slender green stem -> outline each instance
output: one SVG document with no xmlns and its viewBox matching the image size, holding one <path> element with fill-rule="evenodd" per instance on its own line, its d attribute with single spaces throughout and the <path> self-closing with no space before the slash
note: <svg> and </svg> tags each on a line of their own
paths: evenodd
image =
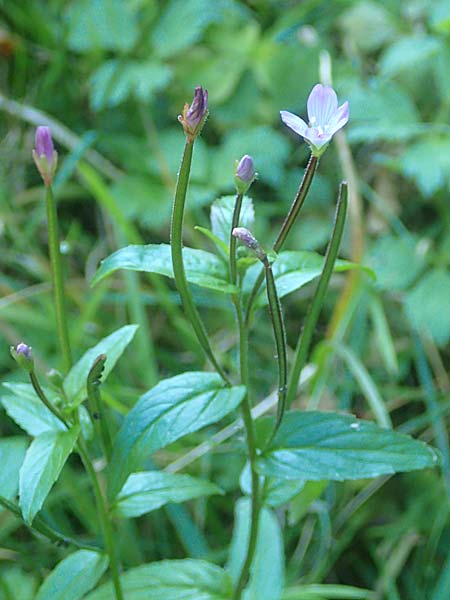
<svg viewBox="0 0 450 600">
<path fill-rule="evenodd" d="M 69 371 L 72 364 L 72 358 L 68 331 L 68 327 L 65 303 L 64 288 L 61 259 L 59 235 L 58 230 L 58 222 L 55 199 L 53 193 L 51 185 L 46 187 L 46 201 L 49 250 L 51 266 L 57 329 L 65 370 Z"/>
<path fill-rule="evenodd" d="M 186 141 L 185 147 L 178 176 L 172 213 L 171 230 L 171 240 L 172 262 L 175 282 L 180 295 L 184 310 L 197 336 L 199 342 L 208 358 L 216 370 L 225 382 L 229 384 L 229 380 L 215 357 L 210 344 L 209 339 L 202 321 L 196 307 L 188 285 L 184 266 L 182 253 L 183 243 L 183 226 L 185 207 L 186 195 L 189 179 L 193 149 L 193 142 Z"/>
<path fill-rule="evenodd" d="M 289 379 L 286 401 L 287 406 L 290 406 L 295 397 L 297 390 L 301 372 L 306 362 L 312 338 L 322 306 L 337 256 L 341 240 L 346 218 L 348 199 L 348 190 L 346 182 L 342 182 L 340 186 L 332 234 L 327 249 L 324 262 L 324 265 L 314 297 L 309 307 L 303 330 L 300 334 L 295 353 L 294 362 Z"/>
<path fill-rule="evenodd" d="M 318 166 L 319 159 L 311 154 L 305 172 L 293 202 L 272 247 L 276 253 L 281 249 L 293 226 L 303 206 Z M 253 305 L 258 293 L 264 278 L 264 270 L 261 271 L 253 287 L 248 299 L 246 313 L 246 323 L 249 323 L 251 318 Z"/>
<path fill-rule="evenodd" d="M 17 505 L 6 498 L 0 495 L 0 505 L 2 506 L 11 512 L 18 518 L 33 532 L 37 532 L 45 537 L 54 544 L 62 546 L 66 546 L 71 545 L 79 549 L 83 549 L 100 552 L 103 549 L 98 546 L 85 543 L 65 535 L 50 526 L 38 514 L 33 520 L 32 526 L 28 525 L 24 520 L 20 509 Z"/>
<path fill-rule="evenodd" d="M 120 571 L 116 548 L 114 543 L 112 526 L 106 502 L 100 486 L 96 471 L 93 466 L 86 448 L 84 439 L 81 435 L 77 445 L 77 450 L 88 473 L 91 479 L 101 523 L 105 547 L 107 553 L 109 558 L 109 563 L 116 600 L 124 600 L 124 598 L 120 576 Z"/>
<path fill-rule="evenodd" d="M 280 301 L 278 296 L 271 266 L 267 258 L 266 258 L 263 264 L 265 269 L 267 294 L 275 341 L 276 347 L 278 370 L 278 394 L 277 415 L 275 425 L 272 433 L 269 442 L 273 439 L 281 423 L 285 411 L 286 401 L 287 377 L 287 368 L 286 335 L 284 321 L 282 313 Z"/>
<path fill-rule="evenodd" d="M 50 402 L 42 388 L 34 372 L 35 371 L 30 371 L 29 374 L 30 380 L 35 391 L 38 396 L 45 406 L 65 425 L 67 429 L 70 429 L 70 425 L 63 415 L 61 413 L 57 407 L 56 407 Z"/>
<path fill-rule="evenodd" d="M 229 260 L 230 278 L 230 282 L 235 285 L 237 280 L 236 250 L 237 239 L 232 233 L 234 228 L 238 227 L 243 197 L 243 193 L 237 193 L 236 199 L 233 213 L 230 233 L 229 248 Z"/>
<path fill-rule="evenodd" d="M 103 371 L 107 355 L 103 354 L 98 356 L 90 370 L 87 379 L 87 396 L 95 429 L 98 437 L 101 443 L 102 449 L 107 462 L 110 461 L 112 449 L 111 435 L 106 421 L 104 412 L 102 408 L 100 389 L 101 379 L 101 375 Z"/>
</svg>

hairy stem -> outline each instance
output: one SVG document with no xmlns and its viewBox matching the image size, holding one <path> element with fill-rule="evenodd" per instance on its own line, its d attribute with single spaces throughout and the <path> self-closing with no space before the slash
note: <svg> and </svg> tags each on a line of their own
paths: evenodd
<svg viewBox="0 0 450 600">
<path fill-rule="evenodd" d="M 69 371 L 72 364 L 72 358 L 68 330 L 67 318 L 65 304 L 64 287 L 62 269 L 57 215 L 55 199 L 53 193 L 51 185 L 46 187 L 46 202 L 49 252 L 51 265 L 52 279 L 56 320 L 59 342 L 66 372 Z"/>
<path fill-rule="evenodd" d="M 237 239 L 232 233 L 234 228 L 238 227 L 243 197 L 243 193 L 237 193 L 236 199 L 233 213 L 230 233 L 229 248 L 229 261 L 230 279 L 231 283 L 235 285 L 237 280 L 236 251 Z"/>
<path fill-rule="evenodd" d="M 192 158 L 193 146 L 193 142 L 186 141 L 185 147 L 178 176 L 172 213 L 171 230 L 171 240 L 172 262 L 175 282 L 181 299 L 184 310 L 197 336 L 199 342 L 208 358 L 216 370 L 225 382 L 229 383 L 228 379 L 216 358 L 211 347 L 205 328 L 196 307 L 188 285 L 184 266 L 182 253 L 183 245 L 183 229 L 186 195 L 189 179 Z"/>
<path fill-rule="evenodd" d="M 348 190 L 346 182 L 341 182 L 332 234 L 326 252 L 322 273 L 312 301 L 309 307 L 303 330 L 300 334 L 295 353 L 294 361 L 289 379 L 286 402 L 289 407 L 295 397 L 297 390 L 301 372 L 306 362 L 312 338 L 322 306 L 337 256 L 346 219 Z"/>
</svg>

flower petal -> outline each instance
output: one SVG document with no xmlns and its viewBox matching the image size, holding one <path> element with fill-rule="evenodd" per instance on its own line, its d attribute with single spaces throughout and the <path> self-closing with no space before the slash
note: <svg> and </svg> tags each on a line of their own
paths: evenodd
<svg viewBox="0 0 450 600">
<path fill-rule="evenodd" d="M 313 128 L 308 128 L 304 135 L 305 140 L 313 147 L 319 149 L 328 144 L 332 138 L 332 134 L 328 133 L 319 133 L 316 128 L 312 127 Z"/>
<path fill-rule="evenodd" d="M 295 132 L 299 135 L 304 136 L 305 132 L 308 128 L 307 124 L 298 116 L 287 111 L 280 111 L 280 115 L 283 122 L 285 124 Z"/>
<path fill-rule="evenodd" d="M 327 132 L 331 135 L 333 135 L 340 129 L 346 125 L 349 119 L 349 104 L 350 103 L 346 102 L 338 108 L 328 124 L 328 128 Z"/>
<path fill-rule="evenodd" d="M 308 116 L 311 126 L 317 127 L 315 126 L 325 127 L 328 123 L 336 111 L 338 106 L 337 96 L 333 88 L 320 84 L 316 84 L 309 95 L 307 103 Z"/>
</svg>

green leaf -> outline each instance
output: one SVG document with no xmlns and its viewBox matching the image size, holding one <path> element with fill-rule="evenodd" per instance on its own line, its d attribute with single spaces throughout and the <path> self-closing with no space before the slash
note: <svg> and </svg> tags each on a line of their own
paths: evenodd
<svg viewBox="0 0 450 600">
<path fill-rule="evenodd" d="M 108 558 L 105 556 L 96 552 L 85 550 L 79 550 L 61 561 L 47 577 L 41 586 L 36 596 L 35 600 L 79 600 L 96 585 L 108 566 Z"/>
<path fill-rule="evenodd" d="M 430 272 L 422 278 L 419 282 L 407 295 L 405 299 L 405 307 L 406 313 L 413 327 L 418 331 L 430 334 L 437 344 L 443 346 L 447 344 L 450 339 L 450 313 L 449 309 L 450 287 L 450 274 L 445 270 L 441 269 L 437 269 Z"/>
<path fill-rule="evenodd" d="M 435 450 L 423 443 L 403 434 L 383 429 L 370 422 L 359 420 L 351 415 L 316 412 L 291 412 L 287 414 L 270 447 L 258 461 L 258 469 L 261 474 L 289 479 L 316 480 L 334 480 L 338 481 L 369 478 L 402 471 L 409 471 L 436 466 L 439 461 Z"/>
<path fill-rule="evenodd" d="M 96 358 L 101 354 L 106 354 L 107 357 L 102 377 L 102 381 L 104 381 L 113 368 L 124 351 L 133 338 L 137 329 L 138 325 L 126 325 L 103 339 L 93 347 L 89 349 L 71 369 L 64 381 L 64 389 L 71 403 L 76 406 L 82 402 L 86 397 L 86 381 L 90 370 Z"/>
<path fill-rule="evenodd" d="M 35 515 L 41 508 L 50 490 L 60 473 L 77 440 L 79 429 L 75 427 L 71 431 L 55 432 L 47 432 L 36 437 L 28 449 L 19 474 L 19 483 L 20 505 L 25 521 L 31 524 Z"/>
<path fill-rule="evenodd" d="M 291 480 L 281 479 L 274 477 L 268 477 L 263 480 L 262 476 L 260 480 L 264 483 L 263 492 L 263 502 L 267 505 L 273 507 L 277 507 L 287 503 L 294 497 L 304 488 L 306 482 L 299 480 Z M 251 473 L 249 463 L 247 463 L 242 471 L 240 478 L 240 485 L 243 492 L 250 496 L 251 492 Z"/>
<path fill-rule="evenodd" d="M 18 599 L 17 593 L 20 589 L 20 600 L 36 600 L 35 598 L 37 587 L 36 577 L 29 573 L 25 572 L 15 565 L 8 565 L 7 569 L 3 569 L 1 573 L 0 586 L 0 600 L 9 600 Z"/>
<path fill-rule="evenodd" d="M 260 513 L 258 535 L 254 557 L 250 572 L 250 579 L 242 600 L 278 600 L 281 596 L 284 579 L 284 557 L 282 536 L 278 522 L 272 511 L 267 508 L 263 507 Z M 248 544 L 251 516 L 251 501 L 247 497 L 237 501 L 235 515 L 235 527 L 231 544 L 230 557 L 227 567 L 233 581 L 237 581 L 245 558 Z"/>
<path fill-rule="evenodd" d="M 13 436 L 0 439 L 0 463 L 2 467 L 0 470 L 0 495 L 9 500 L 13 500 L 17 493 L 19 485 L 19 470 L 23 462 L 26 452 L 27 447 L 29 442 L 27 438 L 23 436 Z"/>
<path fill-rule="evenodd" d="M 165 9 L 153 32 L 153 41 L 155 50 L 160 56 L 165 58 L 178 53 L 198 41 L 207 27 L 214 22 L 219 22 L 222 18 L 221 1 L 212 3 L 208 0 L 190 0 L 187 2 L 184 0 L 172 0 Z"/>
<path fill-rule="evenodd" d="M 173 272 L 170 246 L 166 244 L 152 244 L 148 245 L 131 245 L 117 251 L 102 261 L 92 283 L 94 285 L 118 269 L 125 269 L 137 271 L 154 273 L 173 278 Z M 236 287 L 228 283 L 228 273 L 226 264 L 216 256 L 206 251 L 188 248 L 183 248 L 183 255 L 187 279 L 191 283 L 210 289 L 227 293 L 236 293 Z"/>
<path fill-rule="evenodd" d="M 38 397 L 31 384 L 21 383 L 12 383 L 9 382 L 2 384 L 15 395 L 6 395 L 1 398 L 1 402 L 9 416 L 23 429 L 29 434 L 34 437 L 46 432 L 55 431 L 65 431 L 66 429 L 62 422 L 48 409 Z M 49 400 L 53 403 L 59 398 L 51 389 L 43 388 L 44 392 Z"/>
<path fill-rule="evenodd" d="M 229 576 L 219 567 L 201 560 L 186 560 L 171 560 L 156 562 L 129 570 L 121 577 L 123 585 L 124 597 L 129 600 L 230 600 L 232 593 L 232 586 Z M 114 600 L 114 593 L 111 583 L 107 583 L 87 596 L 85 600 Z"/>
<path fill-rule="evenodd" d="M 119 491 L 130 473 L 139 469 L 144 459 L 157 450 L 164 447 L 180 438 L 205 426 L 218 421 L 237 407 L 245 396 L 245 386 L 225 387 L 219 375 L 215 373 L 189 372 L 162 381 L 141 397 L 125 419 L 115 441 L 109 475 L 109 497 L 114 498 Z"/>
<path fill-rule="evenodd" d="M 168 66 L 152 61 L 142 61 L 132 60 L 122 61 L 113 59 L 105 62 L 93 73 L 90 82 L 91 89 L 90 100 L 93 110 L 99 110 L 106 107 L 111 107 L 119 105 L 130 97 L 142 102 L 149 102 L 154 94 L 166 87 L 172 76 L 172 71 Z"/>
<path fill-rule="evenodd" d="M 133 473 L 128 479 L 116 499 L 114 510 L 115 514 L 125 517 L 136 517 L 154 510 L 168 503 L 180 503 L 197 497 L 223 493 L 221 489 L 213 483 L 186 475 L 172 474 L 156 471 Z"/>
<path fill-rule="evenodd" d="M 211 227 L 214 235 L 228 245 L 230 240 L 232 219 L 236 200 L 236 196 L 225 196 L 218 199 L 212 204 L 210 213 Z M 244 196 L 242 202 L 239 226 L 251 229 L 254 223 L 255 216 L 252 198 Z"/>
<path fill-rule="evenodd" d="M 281 298 L 299 289 L 311 281 L 320 276 L 323 268 L 324 258 L 317 253 L 305 251 L 287 251 L 279 253 L 272 265 L 272 268 L 279 297 Z M 248 269 L 244 278 L 243 287 L 244 294 L 249 294 L 261 270 L 261 265 L 257 263 Z M 338 259 L 335 264 L 334 272 L 339 272 L 357 268 L 364 268 L 359 265 Z M 257 304 L 260 306 L 267 304 L 267 295 L 263 286 L 258 296 Z"/>
<path fill-rule="evenodd" d="M 420 35 L 405 36 L 401 37 L 398 41 L 388 47 L 388 48 L 381 58 L 380 63 L 380 72 L 383 77 L 392 77 L 403 71 L 409 71 L 418 66 L 423 66 L 426 61 L 434 57 L 438 53 L 441 48 L 439 40 L 429 35 L 418 34 Z"/>
<path fill-rule="evenodd" d="M 389 290 L 400 290 L 404 289 L 410 285 L 422 270 L 424 265 L 424 258 L 420 253 L 418 241 L 411 236 L 405 237 L 397 237 L 393 235 L 385 235 L 377 240 L 372 247 L 368 259 L 368 264 L 374 271 L 377 278 L 376 285 L 382 289 Z"/>
<path fill-rule="evenodd" d="M 138 34 L 137 23 L 130 4 L 121 0 L 79 0 L 78 2 L 70 4 L 66 14 L 66 20 L 68 28 L 67 43 L 70 49 L 82 53 L 100 49 L 105 50 L 115 50 L 122 51 L 130 49 L 133 45 Z"/>
<path fill-rule="evenodd" d="M 349 600 L 376 600 L 376 593 L 370 590 L 351 586 L 335 584 L 310 584 L 308 585 L 301 585 L 286 589 L 283 593 L 282 600 L 330 600 L 334 599 Z"/>
<path fill-rule="evenodd" d="M 446 136 L 430 135 L 416 143 L 408 145 L 405 151 L 399 159 L 399 167 L 401 172 L 407 177 L 414 182 L 424 197 L 430 197 L 439 190 L 449 186 L 450 180 L 450 136 Z"/>
</svg>

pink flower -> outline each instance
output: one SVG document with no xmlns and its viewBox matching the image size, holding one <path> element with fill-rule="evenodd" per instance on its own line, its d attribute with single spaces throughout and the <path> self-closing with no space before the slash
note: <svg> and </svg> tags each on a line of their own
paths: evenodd
<svg viewBox="0 0 450 600">
<path fill-rule="evenodd" d="M 40 126 L 36 128 L 35 143 L 35 148 L 32 153 L 34 161 L 43 179 L 46 186 L 49 186 L 52 182 L 57 165 L 57 153 L 54 149 L 50 128 L 46 126 Z"/>
<path fill-rule="evenodd" d="M 333 88 L 320 84 L 316 84 L 312 90 L 307 101 L 307 106 L 309 125 L 298 116 L 286 111 L 280 111 L 282 121 L 295 132 L 303 137 L 310 146 L 314 156 L 319 157 L 326 149 L 334 134 L 348 122 L 349 116 L 349 107 L 348 102 L 344 102 L 339 108 L 336 94 Z"/>
</svg>

